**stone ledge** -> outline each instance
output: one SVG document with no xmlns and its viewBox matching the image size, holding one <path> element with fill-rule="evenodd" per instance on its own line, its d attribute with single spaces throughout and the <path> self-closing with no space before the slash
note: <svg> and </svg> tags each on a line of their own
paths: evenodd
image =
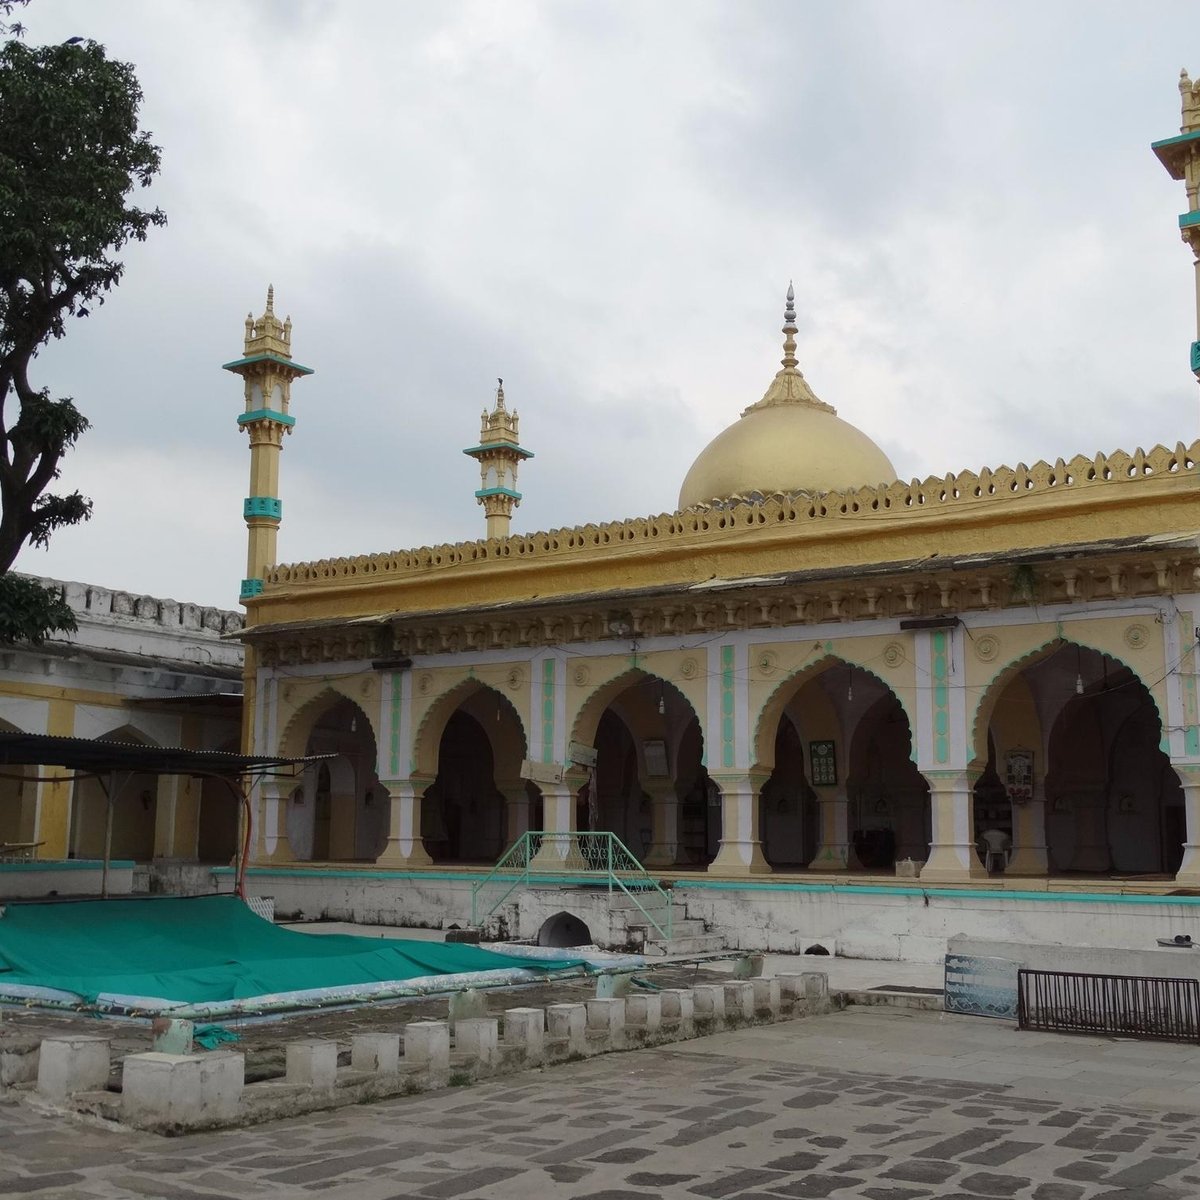
<svg viewBox="0 0 1200 1200">
<path fill-rule="evenodd" d="M 130 1055 L 123 1070 L 152 1071 L 160 1099 L 149 1104 L 144 1086 L 137 1098 L 90 1090 L 59 1101 L 58 1113 L 101 1117 L 165 1136 L 257 1124 L 303 1114 L 446 1088 L 583 1059 L 592 1055 L 660 1046 L 711 1034 L 822 1014 L 845 1003 L 841 994 L 830 995 L 825 974 L 812 972 L 769 980 L 754 1003 L 746 992 L 748 1015 L 718 1012 L 711 984 L 704 993 L 712 1007 L 708 1013 L 695 1013 L 696 989 L 671 989 L 653 995 L 671 998 L 667 1004 L 636 1005 L 631 1020 L 620 997 L 593 1008 L 593 1024 L 587 1028 L 587 1004 L 555 1004 L 551 1009 L 517 1009 L 521 1023 L 497 1042 L 489 1034 L 503 1029 L 502 1018 L 479 1018 L 461 1045 L 451 1045 L 449 1024 L 439 1021 L 414 1022 L 405 1027 L 409 1043 L 392 1071 L 390 1054 L 379 1058 L 386 1068 L 374 1071 L 352 1066 L 337 1066 L 331 1085 L 323 1078 L 318 1086 L 296 1081 L 299 1075 L 245 1084 L 243 1055 L 218 1052 L 212 1055 Z M 344 1049 L 333 1042 L 299 1041 L 295 1044 L 324 1060 Z M 578 1009 L 579 1019 L 573 1024 L 564 1010 Z M 542 1038 L 538 1039 L 534 1012 L 540 1013 Z M 10 1090 L 28 1093 L 28 1083 Z"/>
</svg>

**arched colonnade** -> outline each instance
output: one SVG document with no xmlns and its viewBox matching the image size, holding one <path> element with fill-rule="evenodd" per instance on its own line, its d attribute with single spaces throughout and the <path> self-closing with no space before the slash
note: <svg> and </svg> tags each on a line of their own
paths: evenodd
<svg viewBox="0 0 1200 1200">
<path fill-rule="evenodd" d="M 912 697 L 899 695 L 872 670 L 830 654 L 781 680 L 752 719 L 744 761 L 729 761 L 727 711 L 698 712 L 697 691 L 642 667 L 629 667 L 594 685 L 564 718 L 575 755 L 557 774 L 505 689 L 472 676 L 436 696 L 411 734 L 410 771 L 390 772 L 366 708 L 332 689 L 310 701 L 289 724 L 280 754 L 335 753 L 337 758 L 285 795 L 266 796 L 258 850 L 259 859 L 357 860 L 395 866 L 490 865 L 526 830 L 611 830 L 650 869 L 736 874 L 797 871 L 893 873 L 899 861 L 934 883 L 984 877 L 986 866 L 1008 875 L 1171 875 L 1180 869 L 1191 842 L 1185 788 L 1192 780 L 1169 758 L 1156 696 L 1126 663 L 1076 642 L 1054 639 L 1001 670 L 966 701 L 966 756 L 962 765 L 934 762 L 928 747 L 940 745 L 935 719 L 923 759 Z"/>
</svg>

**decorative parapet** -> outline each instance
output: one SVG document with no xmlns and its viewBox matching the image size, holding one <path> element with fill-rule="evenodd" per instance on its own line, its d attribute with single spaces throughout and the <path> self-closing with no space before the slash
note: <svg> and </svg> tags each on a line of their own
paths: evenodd
<svg viewBox="0 0 1200 1200">
<path fill-rule="evenodd" d="M 1005 466 L 813 496 L 802 494 L 738 498 L 671 513 L 502 538 L 428 546 L 410 550 L 272 566 L 264 572 L 264 600 L 269 600 L 272 589 L 353 584 L 418 575 L 459 565 L 501 560 L 568 560 L 573 556 L 610 547 L 667 547 L 736 531 L 749 540 L 756 532 L 790 525 L 800 537 L 847 525 L 871 526 L 944 512 L 1000 520 L 999 507 L 1020 498 L 1052 498 L 1126 487 L 1152 479 L 1188 477 L 1195 482 L 1200 474 L 1200 442 L 1127 453 L 1123 451 L 1011 468 Z"/>
<path fill-rule="evenodd" d="M 112 624 L 154 626 L 165 631 L 215 636 L 236 633 L 244 627 L 244 616 L 239 612 L 89 585 L 39 577 L 38 582 L 48 586 L 62 588 L 68 605 L 84 620 Z"/>
</svg>

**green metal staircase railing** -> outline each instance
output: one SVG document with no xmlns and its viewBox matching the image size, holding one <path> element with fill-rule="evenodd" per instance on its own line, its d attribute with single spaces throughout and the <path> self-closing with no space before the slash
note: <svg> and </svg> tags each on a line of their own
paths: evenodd
<svg viewBox="0 0 1200 1200">
<path fill-rule="evenodd" d="M 643 867 L 638 859 L 615 834 L 607 831 L 572 832 L 527 831 L 508 849 L 485 878 L 472 884 L 472 924 L 480 925 L 519 888 L 533 885 L 607 887 L 610 898 L 616 890 L 628 897 L 653 929 L 666 941 L 671 937 L 673 910 L 671 895 Z"/>
</svg>

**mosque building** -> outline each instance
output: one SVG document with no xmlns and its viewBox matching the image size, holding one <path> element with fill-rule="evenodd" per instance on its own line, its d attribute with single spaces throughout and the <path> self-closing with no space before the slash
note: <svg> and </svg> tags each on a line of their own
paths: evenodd
<svg viewBox="0 0 1200 1200">
<path fill-rule="evenodd" d="M 675 880 L 816 882 L 911 874 L 924 887 L 1112 890 L 1115 881 L 1162 893 L 1200 886 L 1200 736 L 1195 656 L 1200 623 L 1200 442 L 900 481 L 885 452 L 815 393 L 798 366 L 793 290 L 787 289 L 782 364 L 761 396 L 697 455 L 671 514 L 524 534 L 510 531 L 525 448 L 502 385 L 468 455 L 479 461 L 486 536 L 477 541 L 283 566 L 274 561 L 281 435 L 291 432 L 290 384 L 308 371 L 291 360 L 291 330 L 272 311 L 248 322 L 244 356 L 228 367 L 245 378 L 253 494 L 247 499 L 245 749 L 262 755 L 337 754 L 302 784 L 265 784 L 256 803 L 253 859 L 266 887 L 281 888 L 286 866 L 320 863 L 329 880 L 350 862 L 407 879 L 479 875 L 526 831 L 612 830 L 654 874 Z M 1183 132 L 1153 146 L 1172 176 L 1186 180 L 1189 209 L 1179 224 L 1200 265 L 1200 88 L 1183 75 Z M 1200 376 L 1200 329 L 1191 364 Z"/>
<path fill-rule="evenodd" d="M 294 913 L 361 916 L 412 924 L 468 920 L 471 891 L 514 843 L 525 842 L 546 877 L 577 869 L 581 840 L 606 830 L 711 924 L 741 925 L 741 944 L 794 949 L 807 930 L 886 929 L 887 956 L 943 953 L 946 935 L 960 929 L 1044 931 L 1050 895 L 1061 933 L 1130 945 L 1197 911 L 1185 903 L 1200 885 L 1200 730 L 1196 652 L 1200 626 L 1200 441 L 901 481 L 884 451 L 815 393 L 799 367 L 794 292 L 787 288 L 781 362 L 761 396 L 695 457 L 672 513 L 531 533 L 511 530 L 527 448 L 502 381 L 466 455 L 477 462 L 485 535 L 476 541 L 296 564 L 277 562 L 283 440 L 294 431 L 290 389 L 312 371 L 292 358 L 292 327 L 273 308 L 247 318 L 242 355 L 224 367 L 242 378 L 252 472 L 243 512 L 248 534 L 241 749 L 261 756 L 330 756 L 298 778 L 263 781 L 253 790 L 248 885 Z M 1200 321 L 1200 87 L 1183 74 L 1183 129 L 1152 149 L 1188 196 L 1179 229 L 1195 257 Z M 235 838 L 165 804 L 155 818 L 154 853 L 183 855 L 207 836 L 223 857 Z M 77 805 L 48 789 L 51 814 L 61 855 Z M 40 798 L 12 836 L 37 833 Z M 1200 325 L 1190 363 L 1200 378 Z"/>
</svg>

